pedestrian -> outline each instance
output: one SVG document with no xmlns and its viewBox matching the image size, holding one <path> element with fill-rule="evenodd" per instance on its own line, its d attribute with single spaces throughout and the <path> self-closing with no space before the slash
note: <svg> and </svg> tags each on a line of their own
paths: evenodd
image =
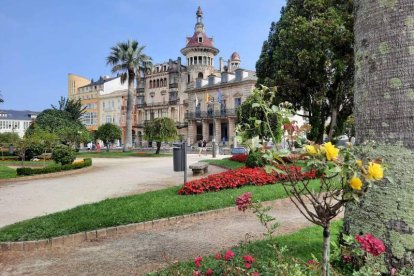
<svg viewBox="0 0 414 276">
<path fill-rule="evenodd" d="M 207 154 L 207 150 L 206 146 L 207 144 L 206 140 L 203 140 L 202 144 L 202 148 L 205 153 L 206 156 Z"/>
<path fill-rule="evenodd" d="M 199 156 L 200 157 L 201 156 L 202 148 L 202 140 L 199 140 L 198 142 Z"/>
</svg>

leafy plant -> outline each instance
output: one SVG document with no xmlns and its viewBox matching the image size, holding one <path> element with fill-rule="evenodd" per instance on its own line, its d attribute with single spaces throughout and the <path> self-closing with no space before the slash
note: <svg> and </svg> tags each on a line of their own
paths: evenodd
<svg viewBox="0 0 414 276">
<path fill-rule="evenodd" d="M 107 151 L 109 151 L 109 149 L 110 143 L 114 143 L 116 139 L 121 139 L 122 135 L 122 133 L 121 129 L 117 125 L 109 123 L 108 123 L 101 125 L 96 132 L 95 135 L 96 138 L 102 140 L 106 146 L 107 147 Z"/>
<path fill-rule="evenodd" d="M 153 120 L 145 122 L 144 127 L 144 136 L 146 140 L 151 141 L 155 141 L 157 145 L 156 155 L 160 153 L 161 143 L 174 141 L 177 137 L 177 129 L 174 121 L 169 118 L 165 117 L 163 118 L 157 118 Z"/>
<path fill-rule="evenodd" d="M 248 156 L 246 160 L 246 167 L 250 168 L 263 167 L 265 166 L 266 162 L 266 161 L 263 157 L 261 152 L 258 150 L 253 150 L 251 151 L 250 151 Z"/>
<path fill-rule="evenodd" d="M 52 152 L 52 159 L 57 163 L 59 163 L 63 165 L 70 164 L 76 159 L 76 154 L 74 150 L 69 147 L 65 145 L 59 145 L 55 147 Z"/>
</svg>

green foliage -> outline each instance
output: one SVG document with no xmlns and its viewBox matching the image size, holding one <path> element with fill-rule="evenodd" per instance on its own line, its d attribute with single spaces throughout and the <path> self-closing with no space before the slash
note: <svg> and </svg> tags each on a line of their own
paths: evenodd
<svg viewBox="0 0 414 276">
<path fill-rule="evenodd" d="M 266 161 L 263 157 L 261 152 L 257 150 L 253 151 L 254 150 L 250 151 L 250 152 L 246 161 L 246 167 L 253 168 L 257 167 L 261 167 L 265 166 L 266 162 Z"/>
<path fill-rule="evenodd" d="M 324 121 L 333 114 L 337 113 L 337 122 L 339 126 L 352 113 L 353 97 L 354 54 L 353 45 L 353 1 L 348 0 L 344 1 L 334 0 L 318 1 L 288 0 L 285 8 L 283 8 L 279 22 L 272 23 L 268 39 L 264 42 L 261 54 L 256 66 L 256 70 L 258 78 L 258 83 L 271 87 L 278 85 L 278 93 L 277 98 L 280 102 L 287 101 L 293 104 L 295 109 L 303 108 L 309 115 L 309 123 L 313 126 L 308 138 L 322 143 L 324 128 Z M 333 119 L 330 128 L 336 129 L 336 123 Z M 330 136 L 332 131 L 328 129 Z"/>
<path fill-rule="evenodd" d="M 109 150 L 109 143 L 113 143 L 116 139 L 121 139 L 122 133 L 120 127 L 114 124 L 108 123 L 101 125 L 98 129 L 95 134 L 96 139 L 99 139 L 103 141 L 108 148 Z"/>
<path fill-rule="evenodd" d="M 240 168 L 245 166 L 245 164 L 240 162 L 233 161 L 228 159 L 213 159 L 209 160 L 204 160 L 201 162 L 206 162 L 212 165 L 219 166 L 217 167 L 222 167 L 228 169 L 235 169 Z"/>
<path fill-rule="evenodd" d="M 76 157 L 75 155 L 75 151 L 68 146 L 64 145 L 59 145 L 55 147 L 52 152 L 52 159 L 57 163 L 59 163 L 63 165 L 70 164 L 74 161 Z"/>
<path fill-rule="evenodd" d="M 251 139 L 257 136 L 261 139 L 267 141 L 271 139 L 273 134 L 276 140 L 275 143 L 280 141 L 282 136 L 281 119 L 275 112 L 271 114 L 266 118 L 262 108 L 257 105 L 258 102 L 265 102 L 268 108 L 272 108 L 272 106 L 275 102 L 275 95 L 276 91 L 265 87 L 261 89 L 257 89 L 253 90 L 252 95 L 249 96 L 237 110 L 237 124 L 240 125 L 239 132 L 242 133 L 244 139 Z M 269 125 L 260 123 L 257 122 L 264 122 L 269 119 Z"/>
<path fill-rule="evenodd" d="M 149 141 L 153 141 L 157 142 L 157 155 L 160 150 L 161 142 L 169 142 L 174 141 L 177 137 L 177 129 L 174 121 L 169 118 L 165 117 L 163 118 L 157 118 L 153 120 L 145 122 L 144 127 L 144 135 L 145 139 Z"/>
<path fill-rule="evenodd" d="M 22 176 L 26 176 L 51 173 L 63 171 L 73 170 L 82 168 L 87 167 L 92 165 L 92 159 L 88 158 L 81 162 L 62 165 L 53 165 L 43 168 L 17 168 L 16 173 L 17 171 L 17 175 Z"/>
<path fill-rule="evenodd" d="M 19 140 L 20 140 L 19 135 L 16 133 L 8 132 L 4 132 L 6 133 L 0 133 L 0 145 L 8 145 L 13 144 Z"/>
<path fill-rule="evenodd" d="M 59 104 L 58 108 L 53 105 L 51 105 L 54 110 L 66 112 L 68 117 L 72 120 L 75 121 L 80 121 L 81 118 L 83 113 L 85 113 L 86 107 L 82 107 L 82 103 L 80 99 L 75 100 L 73 99 L 66 99 L 65 97 L 61 97 L 61 98 L 58 103 Z"/>
</svg>

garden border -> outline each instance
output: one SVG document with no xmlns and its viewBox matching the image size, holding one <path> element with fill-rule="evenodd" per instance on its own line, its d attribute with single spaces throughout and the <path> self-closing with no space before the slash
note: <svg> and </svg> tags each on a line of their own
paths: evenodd
<svg viewBox="0 0 414 276">
<path fill-rule="evenodd" d="M 220 214 L 235 212 L 239 212 L 237 206 L 219 209 L 206 211 L 184 215 L 160 219 L 149 221 L 111 227 L 81 232 L 73 234 L 55 237 L 47 239 L 13 242 L 0 242 L 0 252 L 10 252 L 23 251 L 27 252 L 37 250 L 57 248 L 72 247 L 88 241 L 89 242 L 116 236 L 128 233 L 134 233 L 152 229 L 157 229 L 183 222 L 191 222 L 206 218 L 210 218 Z M 283 205 L 286 200 L 290 201 L 291 200 L 288 198 L 271 201 L 261 203 L 265 206 Z"/>
<path fill-rule="evenodd" d="M 93 165 L 82 168 L 70 170 L 57 172 L 51 173 L 34 175 L 30 176 L 24 176 L 13 178 L 0 179 L 0 185 L 5 184 L 30 180 L 44 179 L 56 177 L 69 175 L 76 174 L 90 170 L 95 167 L 93 167 Z"/>
</svg>

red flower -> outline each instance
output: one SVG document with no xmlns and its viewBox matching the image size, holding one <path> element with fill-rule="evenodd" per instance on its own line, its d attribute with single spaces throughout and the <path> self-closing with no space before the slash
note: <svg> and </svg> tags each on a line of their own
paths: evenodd
<svg viewBox="0 0 414 276">
<path fill-rule="evenodd" d="M 212 269 L 210 268 L 205 272 L 205 276 L 211 276 L 213 273 Z"/>
<path fill-rule="evenodd" d="M 215 256 L 216 261 L 217 260 L 220 260 L 222 257 L 220 253 L 217 253 Z"/>
<path fill-rule="evenodd" d="M 195 258 L 194 261 L 196 267 L 200 267 L 201 265 L 202 258 L 203 257 L 199 256 Z"/>
<path fill-rule="evenodd" d="M 307 265 L 311 265 L 310 266 L 314 265 L 318 265 L 319 263 L 315 260 L 311 259 L 307 261 Z"/>
<path fill-rule="evenodd" d="M 343 255 L 342 258 L 343 262 L 346 263 L 350 263 L 351 261 L 351 256 L 347 255 Z"/>
<path fill-rule="evenodd" d="M 244 264 L 246 269 L 250 269 L 251 268 L 251 264 L 247 262 L 244 263 L 246 264 Z"/>
<path fill-rule="evenodd" d="M 228 261 L 232 259 L 233 257 L 234 259 L 235 253 L 231 250 L 229 250 L 225 253 L 224 258 L 227 262 Z"/>
<path fill-rule="evenodd" d="M 243 163 L 245 163 L 248 157 L 248 155 L 246 154 L 238 154 L 231 156 L 229 159 L 229 160 L 238 162 Z"/>
<path fill-rule="evenodd" d="M 255 272 L 252 273 L 252 276 L 259 276 L 259 273 L 255 271 Z"/>
<path fill-rule="evenodd" d="M 236 198 L 236 204 L 238 208 L 239 211 L 243 211 L 244 212 L 252 203 L 252 193 L 248 192 L 247 192 L 242 195 Z"/>
<path fill-rule="evenodd" d="M 202 273 L 200 271 L 196 270 L 194 270 L 192 274 L 194 276 L 202 276 Z"/>
<path fill-rule="evenodd" d="M 378 256 L 385 252 L 385 246 L 383 242 L 372 235 L 367 233 L 368 234 L 366 234 L 362 236 L 357 235 L 355 238 L 360 245 L 362 249 L 363 250 L 370 254 L 374 256 Z"/>
</svg>

